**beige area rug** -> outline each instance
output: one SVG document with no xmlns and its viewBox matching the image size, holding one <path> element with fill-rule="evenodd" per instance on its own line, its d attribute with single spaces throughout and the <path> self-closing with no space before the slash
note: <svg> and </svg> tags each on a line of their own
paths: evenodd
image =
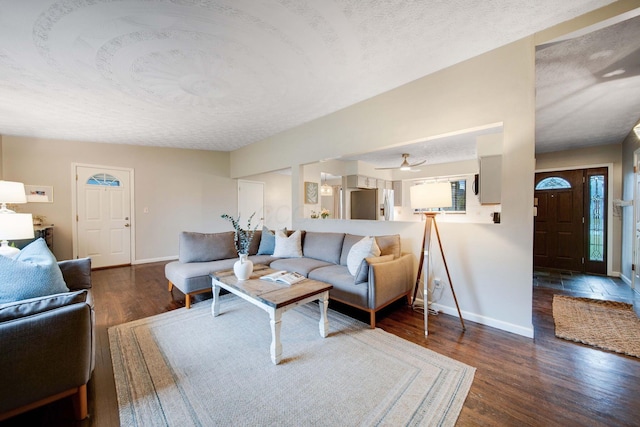
<svg viewBox="0 0 640 427">
<path fill-rule="evenodd" d="M 207 300 L 188 309 L 181 309 L 109 328 L 109 333 L 121 426 L 203 426 L 226 425 L 242 426 L 335 425 L 426 425 L 451 426 L 455 424 L 472 383 L 476 369 L 378 329 L 370 330 L 367 325 L 329 309 L 330 332 L 327 338 L 321 338 L 319 332 L 319 309 L 317 304 L 308 304 L 286 312 L 283 316 L 281 335 L 284 357 L 279 365 L 272 364 L 269 351 L 271 338 L 269 318 L 266 312 L 232 295 L 224 295 L 221 304 L 221 314 L 213 319 Z"/>
<path fill-rule="evenodd" d="M 634 312 L 631 304 L 620 302 L 554 295 L 552 308 L 555 325 L 555 336 L 562 338 L 594 346 L 603 349 L 636 357 L 640 357 L 640 320 Z"/>
</svg>

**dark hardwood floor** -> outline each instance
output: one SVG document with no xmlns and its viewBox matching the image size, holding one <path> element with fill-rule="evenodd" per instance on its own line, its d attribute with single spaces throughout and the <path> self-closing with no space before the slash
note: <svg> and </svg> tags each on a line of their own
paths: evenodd
<svg viewBox="0 0 640 427">
<path fill-rule="evenodd" d="M 552 272 L 536 272 L 534 283 L 533 320 L 536 339 L 530 339 L 466 321 L 467 330 L 462 332 L 458 318 L 442 314 L 430 317 L 428 338 L 424 336 L 422 314 L 399 302 L 379 313 L 377 326 L 391 333 L 477 368 L 474 381 L 458 421 L 459 426 L 640 426 L 640 359 L 608 352 L 556 338 L 551 311 L 551 301 L 555 293 L 626 301 L 640 303 L 639 295 L 615 279 L 584 276 L 555 277 Z M 113 325 L 183 307 L 185 297 L 178 291 L 168 292 L 164 272 L 164 262 L 94 271 L 93 278 L 97 334 L 96 368 L 89 386 L 89 418 L 81 422 L 74 422 L 70 399 L 65 399 L 2 422 L 0 426 L 119 426 L 117 402 L 112 371 L 107 329 Z M 332 302 L 330 307 L 367 322 L 369 315 Z M 197 302 L 211 297 L 205 294 L 196 298 Z"/>
</svg>

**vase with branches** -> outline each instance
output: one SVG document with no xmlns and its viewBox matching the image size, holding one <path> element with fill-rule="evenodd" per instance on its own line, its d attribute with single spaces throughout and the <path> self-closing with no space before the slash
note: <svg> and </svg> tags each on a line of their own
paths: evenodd
<svg viewBox="0 0 640 427">
<path fill-rule="evenodd" d="M 253 270 L 253 264 L 248 258 L 249 249 L 258 225 L 251 227 L 251 221 L 255 215 L 255 211 L 249 218 L 247 222 L 247 228 L 244 230 L 240 224 L 240 215 L 236 218 L 227 214 L 221 215 L 221 218 L 230 221 L 234 229 L 234 243 L 240 259 L 234 265 L 234 273 L 239 280 L 245 280 L 249 278 Z"/>
</svg>

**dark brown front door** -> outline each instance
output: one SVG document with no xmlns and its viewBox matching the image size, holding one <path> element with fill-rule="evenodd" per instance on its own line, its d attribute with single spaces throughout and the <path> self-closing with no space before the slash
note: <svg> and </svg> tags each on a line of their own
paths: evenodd
<svg viewBox="0 0 640 427">
<path fill-rule="evenodd" d="M 607 274 L 607 249 L 606 245 L 607 235 L 607 167 L 575 170 L 537 173 L 535 180 L 535 203 L 537 210 L 534 225 L 534 267 L 550 268 L 601 274 Z"/>
<path fill-rule="evenodd" d="M 550 189 L 535 190 L 535 196 L 537 203 L 537 214 L 535 218 L 534 251 L 534 267 L 540 267 L 578 271 L 583 271 L 584 234 L 583 229 L 583 173 L 581 169 L 572 171 L 536 173 L 536 186 L 546 178 L 560 178 L 561 184 L 550 186 Z"/>
</svg>

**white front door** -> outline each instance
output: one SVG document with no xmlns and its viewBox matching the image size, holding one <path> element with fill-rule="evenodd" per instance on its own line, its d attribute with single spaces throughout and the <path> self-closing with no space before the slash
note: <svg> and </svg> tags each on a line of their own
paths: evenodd
<svg viewBox="0 0 640 427">
<path fill-rule="evenodd" d="M 129 170 L 109 169 L 94 167 L 76 166 L 77 252 L 78 257 L 90 257 L 92 261 L 92 268 L 96 268 L 127 264 L 131 264 L 131 191 L 130 187 L 131 179 Z"/>
<path fill-rule="evenodd" d="M 250 216 L 255 213 L 252 219 L 251 226 L 252 230 L 257 225 L 259 230 L 262 228 L 264 217 L 264 182 L 240 180 L 238 182 L 238 213 L 240 216 L 240 224 L 245 230 L 247 227 L 247 222 Z"/>
</svg>

